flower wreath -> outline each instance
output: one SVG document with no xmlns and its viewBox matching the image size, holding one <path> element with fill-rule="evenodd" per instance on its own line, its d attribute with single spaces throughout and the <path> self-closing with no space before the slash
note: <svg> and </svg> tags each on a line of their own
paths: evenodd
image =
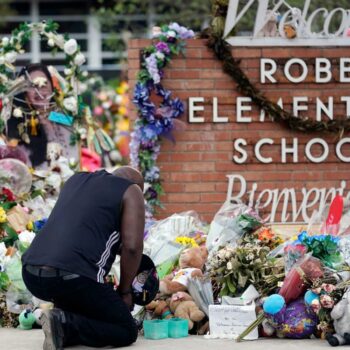
<svg viewBox="0 0 350 350">
<path fill-rule="evenodd" d="M 4 37 L 0 42 L 0 134 L 4 131 L 8 119 L 12 117 L 19 118 L 23 118 L 23 111 L 15 106 L 14 101 L 14 96 L 25 89 L 28 83 L 24 77 L 15 78 L 15 63 L 19 54 L 23 54 L 25 45 L 28 44 L 33 33 L 38 33 L 41 39 L 45 39 L 53 54 L 60 50 L 64 51 L 65 55 L 65 62 L 64 77 L 60 75 L 54 67 L 48 67 L 53 80 L 54 88 L 54 94 L 53 98 L 59 112 L 61 112 L 66 120 L 64 121 L 65 125 L 73 126 L 72 143 L 85 138 L 90 146 L 101 152 L 101 148 L 109 150 L 113 147 L 113 143 L 103 131 L 99 129 L 97 124 L 92 119 L 88 107 L 83 103 L 80 94 L 80 88 L 82 84 L 86 79 L 88 75 L 88 71 L 83 71 L 81 67 L 86 61 L 85 56 L 81 53 L 79 45 L 75 39 L 70 39 L 67 34 L 63 35 L 56 33 L 59 25 L 52 21 L 43 22 L 37 23 L 23 23 L 16 29 L 12 33 L 11 38 Z M 20 132 L 21 137 L 24 142 L 29 143 L 26 123 L 23 123 Z M 83 122 L 87 126 L 88 130 L 82 127 Z M 40 86 L 41 81 L 33 82 Z"/>
<path fill-rule="evenodd" d="M 163 76 L 163 70 L 170 61 L 173 55 L 178 55 L 184 52 L 184 39 L 188 39 L 194 37 L 194 32 L 175 23 L 168 26 L 157 27 L 153 28 L 153 35 L 154 43 L 142 51 L 142 68 L 138 74 L 138 80 L 134 92 L 134 97 L 133 101 L 138 109 L 138 116 L 134 126 L 134 130 L 131 134 L 130 153 L 131 165 L 138 168 L 142 173 L 146 182 L 145 191 L 145 198 L 147 202 L 147 206 L 146 210 L 149 215 L 153 215 L 156 206 L 161 207 L 160 196 L 163 192 L 160 176 L 160 168 L 155 164 L 160 151 L 161 137 L 166 137 L 174 141 L 174 138 L 171 133 L 178 118 L 184 111 L 183 103 L 178 98 L 172 99 L 170 90 L 166 89 L 162 86 L 160 81 Z M 157 95 L 161 100 L 158 106 L 152 101 L 151 95 Z"/>
</svg>

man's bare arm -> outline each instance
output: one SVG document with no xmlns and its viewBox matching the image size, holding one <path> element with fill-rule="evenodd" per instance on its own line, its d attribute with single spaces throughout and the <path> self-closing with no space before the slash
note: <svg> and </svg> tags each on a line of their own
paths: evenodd
<svg viewBox="0 0 350 350">
<path fill-rule="evenodd" d="M 144 198 L 141 190 L 138 185 L 133 185 L 128 188 L 123 197 L 123 205 L 121 227 L 122 246 L 121 253 L 121 273 L 120 284 L 118 289 L 121 294 L 130 292 L 132 282 L 135 277 L 140 264 L 143 250 L 143 240 L 145 220 Z"/>
</svg>

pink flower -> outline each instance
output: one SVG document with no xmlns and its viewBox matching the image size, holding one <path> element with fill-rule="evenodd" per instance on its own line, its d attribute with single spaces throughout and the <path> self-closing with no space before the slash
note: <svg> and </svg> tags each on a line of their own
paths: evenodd
<svg viewBox="0 0 350 350">
<path fill-rule="evenodd" d="M 100 106 L 96 106 L 94 109 L 94 114 L 95 116 L 99 116 L 103 115 L 104 111 L 102 107 Z"/>
<path fill-rule="evenodd" d="M 330 284 L 324 284 L 326 283 L 322 284 L 321 288 L 327 293 L 332 293 L 335 289 L 336 287 L 334 285 Z"/>
<path fill-rule="evenodd" d="M 327 309 L 332 309 L 334 305 L 334 301 L 330 296 L 326 295 L 321 295 L 320 298 L 320 302 L 322 306 L 323 307 Z"/>
</svg>

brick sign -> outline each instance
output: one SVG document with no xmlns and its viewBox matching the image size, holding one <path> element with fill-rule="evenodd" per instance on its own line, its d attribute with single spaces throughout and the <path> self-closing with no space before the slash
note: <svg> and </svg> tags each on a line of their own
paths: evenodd
<svg viewBox="0 0 350 350">
<path fill-rule="evenodd" d="M 303 222 L 309 219 L 314 209 L 319 209 L 336 195 L 340 193 L 349 199 L 350 179 L 350 140 L 348 135 L 329 135 L 314 133 L 310 134 L 292 131 L 271 120 L 252 103 L 248 97 L 240 95 L 236 90 L 236 83 L 222 71 L 221 62 L 215 59 L 202 40 L 189 40 L 187 44 L 186 57 L 175 58 L 166 70 L 162 84 L 173 91 L 173 95 L 185 101 L 186 109 L 182 119 L 186 126 L 184 130 L 175 132 L 176 145 L 164 140 L 158 163 L 160 167 L 166 193 L 161 200 L 166 207 L 158 216 L 163 217 L 182 211 L 194 210 L 209 222 L 225 200 L 242 201 L 258 208 L 261 215 L 271 222 Z M 349 87 L 350 47 L 316 47 L 233 47 L 232 54 L 241 60 L 241 67 L 254 84 L 268 97 L 296 115 L 307 115 L 319 120 L 327 120 L 350 116 L 350 94 Z M 149 40 L 131 40 L 129 48 L 129 81 L 133 88 L 140 63 L 140 50 L 150 44 Z"/>
</svg>

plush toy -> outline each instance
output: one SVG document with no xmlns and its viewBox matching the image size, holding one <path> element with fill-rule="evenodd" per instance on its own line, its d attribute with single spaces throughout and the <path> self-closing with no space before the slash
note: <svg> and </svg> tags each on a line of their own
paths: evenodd
<svg viewBox="0 0 350 350">
<path fill-rule="evenodd" d="M 151 311 L 152 311 L 154 316 L 157 316 L 157 318 L 165 319 L 169 319 L 174 317 L 173 313 L 170 311 L 169 304 L 170 300 L 155 300 L 146 306 L 146 310 Z"/>
<path fill-rule="evenodd" d="M 181 254 L 179 260 L 180 270 L 174 275 L 172 274 L 165 277 L 163 279 L 160 283 L 160 292 L 166 295 L 171 295 L 177 292 L 182 291 L 186 291 L 188 287 L 188 282 L 189 278 L 194 277 L 199 277 L 203 276 L 202 270 L 208 256 L 208 252 L 205 247 L 194 247 L 184 250 Z"/>
<path fill-rule="evenodd" d="M 182 318 L 188 320 L 188 325 L 190 331 L 193 328 L 194 322 L 198 322 L 204 319 L 205 315 L 198 307 L 193 300 L 193 299 L 188 293 L 184 292 L 178 292 L 173 294 L 170 301 L 170 309 L 174 314 L 175 318 Z"/>
<path fill-rule="evenodd" d="M 331 346 L 346 345 L 350 345 L 350 290 L 347 290 L 343 296 L 342 300 L 335 305 L 331 313 L 331 316 L 334 321 L 334 328 L 336 333 L 332 335 L 331 334 L 327 335 L 326 339 Z"/>
<path fill-rule="evenodd" d="M 277 24 L 278 20 L 278 14 L 271 10 L 266 11 L 265 24 L 258 34 L 259 37 L 274 37 L 278 36 Z"/>
<path fill-rule="evenodd" d="M 47 145 L 47 159 L 49 163 L 49 167 L 51 170 L 59 173 L 62 179 L 62 180 L 66 181 L 68 178 L 74 174 L 74 171 L 69 167 L 69 163 L 67 159 L 66 158 L 62 156 L 63 152 L 63 150 L 60 144 L 55 142 L 49 142 Z"/>
<path fill-rule="evenodd" d="M 274 294 L 266 299 L 263 305 L 265 316 L 268 319 L 269 323 L 276 331 L 277 336 L 281 338 L 288 338 L 297 339 L 308 338 L 315 332 L 318 321 L 317 317 L 310 307 L 307 306 L 302 298 L 293 301 L 286 305 L 285 300 L 280 294 Z"/>
<path fill-rule="evenodd" d="M 36 322 L 36 318 L 34 314 L 31 309 L 25 309 L 27 310 L 23 310 L 19 316 L 19 324 L 18 328 L 24 330 L 28 330 L 32 329 L 35 322 Z"/>
</svg>

